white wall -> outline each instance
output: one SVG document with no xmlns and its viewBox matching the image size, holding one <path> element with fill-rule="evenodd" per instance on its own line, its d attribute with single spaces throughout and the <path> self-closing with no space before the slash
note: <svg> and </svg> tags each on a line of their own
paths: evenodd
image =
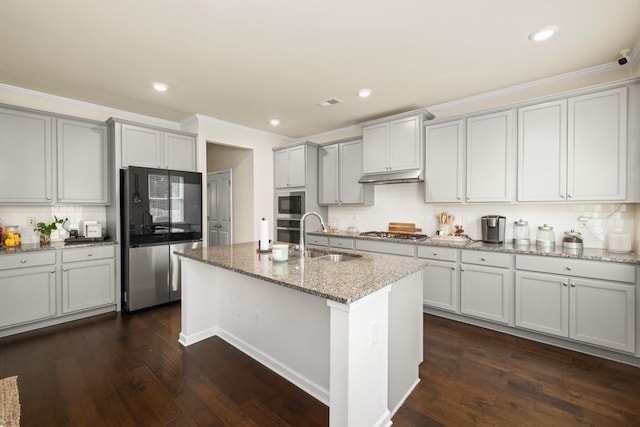
<svg viewBox="0 0 640 427">
<path fill-rule="evenodd" d="M 244 221 L 240 226 L 250 229 L 253 241 L 259 240 L 259 231 L 260 217 L 268 218 L 273 225 L 273 152 L 271 148 L 290 143 L 291 139 L 286 137 L 238 125 L 201 115 L 196 115 L 193 120 L 183 124 L 184 129 L 198 134 L 198 156 L 199 170 L 206 171 L 207 151 L 207 143 L 209 142 L 253 150 L 253 178 L 252 187 L 241 190 L 253 192 L 253 206 L 237 206 L 238 211 L 244 209 L 251 212 L 249 219 Z M 203 205 L 206 206 L 206 194 L 203 194 Z M 208 230 L 203 230 L 205 236 Z"/>
</svg>

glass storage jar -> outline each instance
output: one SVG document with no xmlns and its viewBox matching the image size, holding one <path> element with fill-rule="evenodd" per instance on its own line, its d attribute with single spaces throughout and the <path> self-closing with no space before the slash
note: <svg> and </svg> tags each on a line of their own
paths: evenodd
<svg viewBox="0 0 640 427">
<path fill-rule="evenodd" d="M 547 224 L 542 225 L 544 226 L 539 226 L 538 229 L 536 239 L 536 246 L 544 248 L 551 248 L 555 246 L 555 233 L 552 226 L 548 226 Z"/>
<path fill-rule="evenodd" d="M 530 243 L 530 231 L 529 227 L 528 222 L 521 219 L 517 220 L 519 221 L 515 221 L 514 225 L 513 240 L 513 244 L 519 246 L 528 246 Z"/>
</svg>

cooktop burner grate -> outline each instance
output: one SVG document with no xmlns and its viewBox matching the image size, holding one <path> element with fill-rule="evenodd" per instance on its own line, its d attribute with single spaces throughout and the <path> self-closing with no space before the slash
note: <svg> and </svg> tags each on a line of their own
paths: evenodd
<svg viewBox="0 0 640 427">
<path fill-rule="evenodd" d="M 382 231 L 369 231 L 360 233 L 360 236 L 371 237 L 387 238 L 396 239 L 418 241 L 428 239 L 428 235 L 422 234 L 416 234 L 394 233 Z"/>
</svg>

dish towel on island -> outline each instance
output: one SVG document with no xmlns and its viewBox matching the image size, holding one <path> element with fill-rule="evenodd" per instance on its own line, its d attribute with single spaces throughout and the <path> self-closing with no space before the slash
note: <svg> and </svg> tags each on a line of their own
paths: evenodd
<svg viewBox="0 0 640 427">
<path fill-rule="evenodd" d="M 0 379 L 0 427 L 19 427 L 20 423 L 20 406 L 17 382 L 17 376 Z"/>
</svg>

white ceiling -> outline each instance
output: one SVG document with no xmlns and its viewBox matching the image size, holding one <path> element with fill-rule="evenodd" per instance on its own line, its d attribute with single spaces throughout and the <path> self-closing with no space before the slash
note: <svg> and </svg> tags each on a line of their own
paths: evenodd
<svg viewBox="0 0 640 427">
<path fill-rule="evenodd" d="M 179 122 L 195 113 L 296 138 L 339 128 L 376 118 L 616 61 L 619 50 L 632 49 L 640 37 L 640 0 L 279 0 L 271 1 L 259 0 L 3 0 L 0 9 L 0 83 L 11 85 Z M 530 32 L 553 23 L 561 28 L 555 37 L 537 45 L 527 39 Z M 345 102 L 329 108 L 318 107 L 317 103 L 333 96 Z M 171 86 L 167 93 L 156 93 L 149 83 L 159 80 Z M 358 89 L 373 88 L 373 95 L 367 99 L 357 98 Z M 282 123 L 276 128 L 270 126 L 269 119 L 278 117 Z"/>
</svg>

